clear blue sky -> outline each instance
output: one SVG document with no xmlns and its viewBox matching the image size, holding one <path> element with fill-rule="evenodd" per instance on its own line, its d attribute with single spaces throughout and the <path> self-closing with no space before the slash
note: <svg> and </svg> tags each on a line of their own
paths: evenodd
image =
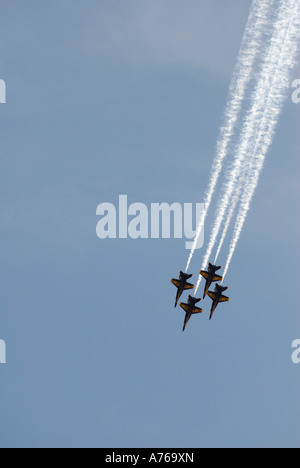
<svg viewBox="0 0 300 468">
<path fill-rule="evenodd" d="M 116 202 L 120 194 L 127 194 L 130 202 L 203 202 L 228 86 L 250 7 L 249 0 L 189 0 L 145 0 L 85 1 L 58 0 L 8 0 L 0 5 L 0 77 L 7 83 L 7 104 L 0 106 L 1 149 L 0 168 L 0 259 L 1 281 L 0 308 L 0 336 L 7 344 L 7 366 L 0 366 L 0 447 L 9 447 L 300 447 L 300 367 L 291 363 L 291 342 L 300 337 L 299 304 L 299 137 L 300 107 L 288 100 L 240 242 L 227 277 L 232 302 L 217 310 L 213 321 L 208 321 L 207 301 L 204 315 L 195 317 L 182 334 L 183 311 L 173 309 L 175 289 L 169 282 L 186 265 L 187 253 L 181 240 L 100 241 L 96 236 L 96 207 L 101 202 Z M 190 272 L 198 273 L 202 260 L 202 252 L 195 255 Z M 294 77 L 300 78 L 300 67 Z"/>
</svg>

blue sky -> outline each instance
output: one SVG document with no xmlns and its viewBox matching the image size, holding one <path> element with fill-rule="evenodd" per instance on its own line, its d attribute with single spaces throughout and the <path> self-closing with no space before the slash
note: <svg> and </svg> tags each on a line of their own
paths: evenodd
<svg viewBox="0 0 300 468">
<path fill-rule="evenodd" d="M 117 203 L 119 194 L 127 194 L 130 202 L 203 202 L 230 79 L 248 15 L 250 1 L 190 0 L 188 9 L 183 0 L 69 1 L 12 0 L 2 3 L 0 19 L 0 77 L 7 83 L 7 104 L 0 106 L 1 142 L 0 184 L 1 196 L 1 263 L 0 336 L 7 344 L 7 366 L 0 366 L 0 447 L 299 447 L 299 367 L 291 363 L 292 340 L 300 338 L 298 293 L 299 277 L 299 133 L 300 107 L 288 99 L 252 207 L 228 275 L 231 303 L 216 312 L 213 322 L 208 321 L 209 302 L 204 302 L 205 314 L 194 317 L 182 335 L 183 312 L 173 309 L 175 289 L 169 282 L 186 264 L 187 256 L 183 240 L 99 240 L 96 236 L 96 206 L 103 202 Z M 190 268 L 196 275 L 201 266 L 203 252 L 197 253 Z M 299 66 L 293 78 L 300 78 Z"/>
</svg>

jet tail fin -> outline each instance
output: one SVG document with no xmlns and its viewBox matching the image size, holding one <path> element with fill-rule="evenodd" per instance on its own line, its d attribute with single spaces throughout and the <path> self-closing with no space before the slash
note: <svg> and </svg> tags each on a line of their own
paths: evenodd
<svg viewBox="0 0 300 468">
<path fill-rule="evenodd" d="M 193 277 L 193 274 L 184 274 L 181 272 L 182 275 L 185 275 L 187 280 Z"/>
<path fill-rule="evenodd" d="M 209 262 L 209 267 L 210 269 L 215 271 L 215 272 L 220 270 L 222 267 L 220 266 L 216 266 L 210 263 Z"/>
</svg>

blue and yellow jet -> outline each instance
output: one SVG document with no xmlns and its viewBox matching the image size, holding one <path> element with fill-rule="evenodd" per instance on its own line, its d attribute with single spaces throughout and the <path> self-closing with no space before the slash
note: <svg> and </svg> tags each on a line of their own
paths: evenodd
<svg viewBox="0 0 300 468">
<path fill-rule="evenodd" d="M 180 307 L 186 312 L 186 314 L 184 322 L 183 331 L 185 330 L 187 324 L 192 316 L 192 315 L 200 313 L 204 312 L 203 311 L 203 309 L 196 307 L 196 304 L 200 302 L 202 300 L 192 297 L 189 295 L 188 299 L 188 303 L 180 303 Z"/>
<path fill-rule="evenodd" d="M 210 321 L 212 317 L 215 310 L 219 303 L 229 302 L 230 298 L 222 294 L 227 290 L 228 290 L 228 287 L 224 287 L 217 284 L 216 284 L 215 288 L 215 292 L 210 291 L 209 290 L 208 295 L 212 300 L 213 302 L 211 310 L 210 319 Z"/>
<path fill-rule="evenodd" d="M 184 273 L 181 271 L 180 272 L 178 281 L 177 279 L 172 279 L 171 282 L 178 289 L 176 298 L 175 307 L 177 307 L 177 305 L 181 296 L 185 290 L 190 290 L 194 289 L 194 285 L 187 282 L 193 275 L 189 275 Z"/>
<path fill-rule="evenodd" d="M 205 298 L 208 293 L 210 287 L 213 282 L 219 282 L 223 280 L 223 277 L 221 276 L 216 275 L 216 272 L 220 270 L 222 268 L 220 265 L 220 267 L 213 265 L 210 262 L 208 266 L 208 271 L 201 270 L 200 273 L 201 276 L 206 279 L 206 283 L 204 293 L 203 299 Z"/>
</svg>

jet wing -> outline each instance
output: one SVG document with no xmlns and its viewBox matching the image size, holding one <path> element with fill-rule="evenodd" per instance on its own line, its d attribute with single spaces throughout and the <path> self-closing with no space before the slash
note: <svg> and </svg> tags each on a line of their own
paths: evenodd
<svg viewBox="0 0 300 468">
<path fill-rule="evenodd" d="M 193 314 L 196 314 L 204 312 L 203 311 L 203 309 L 196 307 L 193 309 Z"/>
<path fill-rule="evenodd" d="M 201 270 L 200 273 L 200 275 L 206 279 L 206 281 L 209 277 L 209 273 L 205 271 Z"/>
<path fill-rule="evenodd" d="M 216 294 L 214 292 L 210 292 L 209 290 L 208 294 L 211 299 L 214 300 L 216 299 Z"/>
<path fill-rule="evenodd" d="M 215 277 L 214 275 L 213 282 L 218 282 L 223 281 L 223 277 L 221 276 L 216 275 Z"/>
<path fill-rule="evenodd" d="M 171 281 L 172 285 L 173 284 L 179 289 L 181 285 L 181 282 L 179 280 L 173 279 Z"/>
<path fill-rule="evenodd" d="M 230 300 L 230 298 L 226 296 L 223 296 L 221 297 L 219 302 L 229 302 Z"/>
<path fill-rule="evenodd" d="M 186 312 L 188 312 L 189 308 L 189 305 L 184 303 L 180 303 L 180 307 Z"/>
<path fill-rule="evenodd" d="M 189 290 L 194 289 L 194 285 L 189 283 L 186 283 L 185 288 L 184 286 L 184 290 Z"/>
</svg>

